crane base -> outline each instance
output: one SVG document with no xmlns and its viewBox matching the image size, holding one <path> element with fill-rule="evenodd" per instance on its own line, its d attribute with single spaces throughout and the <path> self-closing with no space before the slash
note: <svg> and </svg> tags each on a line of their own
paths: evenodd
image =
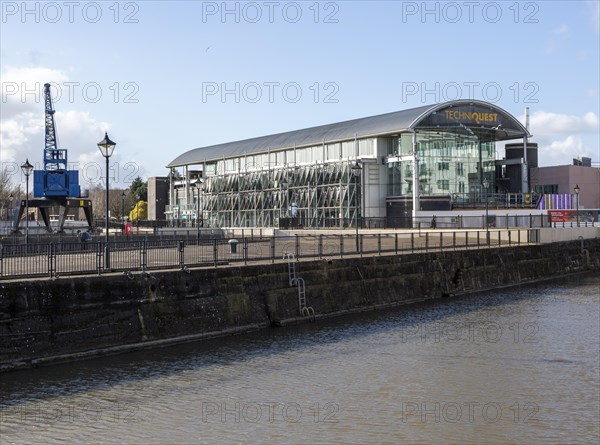
<svg viewBox="0 0 600 445">
<path fill-rule="evenodd" d="M 47 230 L 53 232 L 50 222 L 50 209 L 59 207 L 59 215 L 57 233 L 63 232 L 63 229 L 67 214 L 70 209 L 83 209 L 89 227 L 91 230 L 93 225 L 92 206 L 92 201 L 87 198 L 35 198 L 28 200 L 21 200 L 19 210 L 13 222 L 13 231 L 17 233 L 20 220 L 27 207 L 39 209 L 41 215 Z"/>
</svg>

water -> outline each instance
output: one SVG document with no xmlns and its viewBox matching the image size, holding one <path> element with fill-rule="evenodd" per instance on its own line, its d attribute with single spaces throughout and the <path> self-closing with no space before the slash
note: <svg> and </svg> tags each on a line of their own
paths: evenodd
<svg viewBox="0 0 600 445">
<path fill-rule="evenodd" d="M 600 405 L 600 277 L 535 285 L 322 321 L 310 325 L 261 331 L 247 335 L 0 375 L 1 404 L 0 443 L 127 443 L 134 444 L 167 443 L 293 443 L 498 443 L 599 443 Z"/>
</svg>

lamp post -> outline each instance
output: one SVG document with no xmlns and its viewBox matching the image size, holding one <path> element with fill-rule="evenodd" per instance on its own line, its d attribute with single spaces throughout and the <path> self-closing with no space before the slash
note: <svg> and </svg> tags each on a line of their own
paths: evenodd
<svg viewBox="0 0 600 445">
<path fill-rule="evenodd" d="M 195 185 L 196 191 L 197 189 L 196 210 L 196 224 L 198 228 L 198 232 L 199 231 L 200 225 L 200 221 L 203 220 L 202 215 L 202 207 L 200 201 L 201 193 L 205 192 L 204 191 L 204 188 L 201 180 L 199 180 Z"/>
<path fill-rule="evenodd" d="M 576 186 L 575 185 L 574 190 L 576 198 L 576 219 L 577 227 L 580 227 L 579 216 L 579 198 L 580 188 L 577 183 Z"/>
<path fill-rule="evenodd" d="M 358 180 L 362 170 L 362 166 L 357 161 L 351 168 L 351 173 L 354 178 L 355 186 L 355 228 L 356 232 L 355 236 L 356 242 L 356 251 L 358 254 L 360 250 L 359 241 L 359 214 L 358 216 L 359 208 L 358 183 Z"/>
<path fill-rule="evenodd" d="M 485 190 L 485 212 L 486 210 L 485 216 L 486 238 L 486 242 L 489 247 L 490 241 L 489 231 L 488 212 L 488 188 L 490 184 L 490 183 L 487 177 L 485 177 L 482 184 Z"/>
<path fill-rule="evenodd" d="M 280 184 L 280 198 L 281 196 L 280 205 L 279 227 L 281 227 L 281 220 L 283 217 L 284 208 L 287 196 L 287 182 L 283 179 Z"/>
<path fill-rule="evenodd" d="M 104 139 L 97 144 L 102 155 L 106 161 L 106 184 L 105 227 L 106 232 L 105 237 L 106 242 L 105 249 L 105 269 L 110 269 L 109 238 L 109 158 L 112 156 L 116 143 L 110 140 L 106 131 Z"/>
<path fill-rule="evenodd" d="M 14 195 L 11 193 L 9 196 L 9 207 L 7 210 L 7 220 L 10 221 L 11 221 L 13 207 L 13 203 Z"/>
<path fill-rule="evenodd" d="M 29 206 L 29 196 L 28 198 L 29 190 L 28 182 L 30 174 L 33 170 L 33 165 L 30 164 L 27 158 L 25 163 L 21 165 L 22 172 L 26 177 L 26 218 L 25 239 L 25 243 L 28 244 L 28 230 L 29 210 L 28 212 Z"/>
</svg>

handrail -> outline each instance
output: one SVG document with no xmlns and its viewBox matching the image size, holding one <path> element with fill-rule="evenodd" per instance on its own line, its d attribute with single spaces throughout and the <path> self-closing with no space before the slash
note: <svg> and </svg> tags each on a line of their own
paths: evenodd
<svg viewBox="0 0 600 445">
<path fill-rule="evenodd" d="M 421 252 L 483 249 L 532 244 L 536 244 L 539 239 L 539 229 L 515 228 L 514 229 L 438 230 L 434 229 L 369 233 L 365 231 L 356 234 L 346 233 L 250 238 L 237 239 L 241 247 L 237 248 L 225 238 L 201 238 L 171 239 L 149 238 L 134 240 L 123 240 L 104 242 L 72 242 L 54 243 L 0 244 L 0 280 L 27 277 L 53 277 L 69 275 L 96 274 L 100 275 L 112 272 L 122 272 L 129 276 L 134 271 L 145 271 L 151 269 L 177 269 L 189 272 L 190 268 L 206 266 L 217 267 L 227 264 L 236 263 L 252 265 L 260 262 L 289 263 L 292 256 L 297 260 L 370 255 L 394 255 Z M 106 252 L 110 252 L 110 269 L 104 269 Z"/>
</svg>

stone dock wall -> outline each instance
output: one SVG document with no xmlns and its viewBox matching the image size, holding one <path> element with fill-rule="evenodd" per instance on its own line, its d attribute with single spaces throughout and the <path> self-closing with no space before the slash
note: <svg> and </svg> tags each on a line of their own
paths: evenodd
<svg viewBox="0 0 600 445">
<path fill-rule="evenodd" d="M 399 305 L 530 282 L 600 269 L 600 239 L 585 240 L 584 251 L 579 241 L 548 244 L 475 250 L 327 259 L 297 263 L 297 276 L 305 279 L 307 306 L 314 308 L 315 318 L 300 315 L 297 287 L 290 287 L 288 280 L 288 265 L 283 263 L 194 269 L 187 271 L 158 271 L 143 273 L 71 277 L 0 282 L 0 372 L 10 370 L 160 346 L 302 322 L 351 312 Z"/>
</svg>

